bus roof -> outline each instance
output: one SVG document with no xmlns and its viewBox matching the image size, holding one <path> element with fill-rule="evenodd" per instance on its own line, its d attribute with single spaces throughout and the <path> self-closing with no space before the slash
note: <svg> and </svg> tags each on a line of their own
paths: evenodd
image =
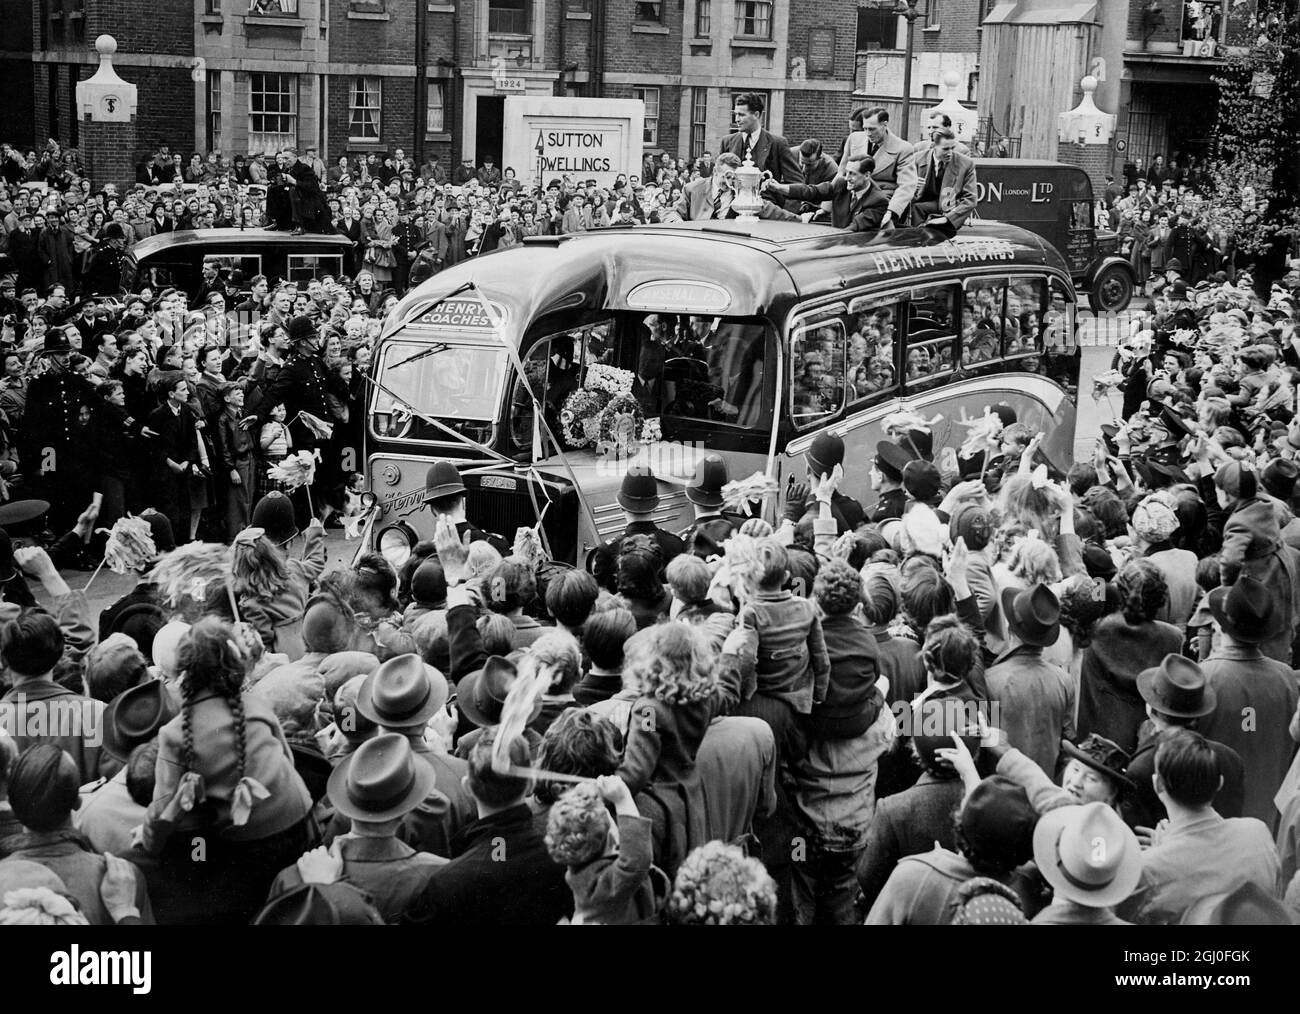
<svg viewBox="0 0 1300 1014">
<path fill-rule="evenodd" d="M 352 244 L 344 235 L 312 234 L 293 235 L 287 232 L 255 228 L 218 228 L 198 230 L 181 230 L 162 233 L 140 240 L 129 251 L 139 262 L 162 251 L 197 246 L 219 247 L 236 245 L 255 248 L 271 245 L 289 245 L 306 250 L 346 248 Z"/>
<path fill-rule="evenodd" d="M 472 281 L 483 297 L 503 307 L 511 318 L 533 321 L 550 312 L 583 308 L 640 309 L 748 316 L 770 315 L 781 303 L 812 298 L 937 268 L 1048 267 L 1067 277 L 1070 271 L 1056 250 L 1035 234 L 998 222 L 971 222 L 952 240 L 940 240 L 918 228 L 871 235 L 799 223 L 730 220 L 600 229 L 574 235 L 526 240 L 522 247 L 468 260 L 446 269 L 406 295 L 386 321 L 385 335 L 416 321 L 434 303 Z M 630 301 L 638 287 L 659 282 L 666 299 L 700 293 L 727 303 L 696 309 L 682 304 L 656 306 Z"/>
</svg>

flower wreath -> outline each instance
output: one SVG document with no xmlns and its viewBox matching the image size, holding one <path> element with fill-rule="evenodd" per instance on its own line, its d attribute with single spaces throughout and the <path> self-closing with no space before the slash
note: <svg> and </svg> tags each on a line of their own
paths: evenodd
<svg viewBox="0 0 1300 1014">
<path fill-rule="evenodd" d="M 578 388 L 565 399 L 560 414 L 560 424 L 564 441 L 570 448 L 577 449 L 594 445 L 599 432 L 599 422 L 602 411 L 610 401 L 612 396 L 607 391 Z"/>
<path fill-rule="evenodd" d="M 629 394 L 615 396 L 601 411 L 598 420 L 598 431 L 596 450 L 598 454 L 616 453 L 629 454 L 640 439 L 645 425 L 644 413 L 636 399 Z"/>
</svg>

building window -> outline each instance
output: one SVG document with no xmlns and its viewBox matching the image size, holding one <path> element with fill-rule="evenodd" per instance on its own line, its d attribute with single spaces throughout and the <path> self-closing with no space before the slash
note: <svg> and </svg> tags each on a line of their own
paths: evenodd
<svg viewBox="0 0 1300 1014">
<path fill-rule="evenodd" d="M 928 100 L 939 100 L 939 85 L 935 84 L 924 84 L 923 89 L 922 98 Z"/>
<path fill-rule="evenodd" d="M 692 159 L 698 158 L 706 151 L 708 125 L 707 121 L 708 105 L 708 87 L 693 87 L 691 91 L 691 108 L 692 112 L 691 127 L 690 155 Z"/>
<path fill-rule="evenodd" d="M 735 4 L 735 35 L 739 37 L 766 40 L 771 40 L 773 3 L 762 0 L 755 2 L 751 0 L 739 0 Z"/>
<path fill-rule="evenodd" d="M 567 12 L 577 14 L 587 14 L 591 13 L 591 0 L 567 0 Z"/>
<path fill-rule="evenodd" d="M 643 146 L 652 147 L 659 143 L 657 138 L 660 101 L 660 89 L 656 87 L 638 87 L 632 89 L 634 98 L 643 101 L 645 108 L 643 126 Z"/>
<path fill-rule="evenodd" d="M 297 147 L 298 82 L 296 75 L 288 74 L 252 72 L 249 76 L 249 149 L 254 152 L 276 151 L 286 147 Z"/>
<path fill-rule="evenodd" d="M 857 51 L 884 50 L 894 50 L 904 48 L 899 43 L 900 30 L 903 19 L 892 10 L 880 10 L 860 7 L 857 11 L 857 34 L 856 47 Z"/>
<path fill-rule="evenodd" d="M 222 4 L 223 0 L 205 0 L 205 6 L 204 10 L 206 15 L 215 15 L 220 16 L 222 13 Z"/>
<path fill-rule="evenodd" d="M 1181 41 L 1185 43 L 1191 41 L 1199 43 L 1210 42 L 1214 44 L 1222 40 L 1223 6 L 1221 0 L 1200 0 L 1200 2 L 1183 2 Z"/>
<path fill-rule="evenodd" d="M 712 0 L 697 0 L 695 19 L 695 38 L 707 38 L 711 36 L 711 14 Z"/>
<path fill-rule="evenodd" d="M 928 0 L 925 12 L 925 27 L 939 27 L 941 23 L 940 17 L 942 4 L 941 0 Z"/>
<path fill-rule="evenodd" d="M 221 146 L 222 82 L 222 71 L 207 71 L 207 111 L 206 134 L 207 147 L 208 151 L 219 150 Z"/>
<path fill-rule="evenodd" d="M 353 141 L 378 141 L 380 137 L 380 123 L 382 100 L 382 83 L 379 77 L 362 76 L 353 79 L 349 103 L 350 116 L 349 129 L 349 139 Z"/>
<path fill-rule="evenodd" d="M 531 0 L 489 0 L 489 33 L 508 35 L 531 35 Z"/>
<path fill-rule="evenodd" d="M 662 23 L 662 2 L 641 2 L 635 2 L 634 21 L 641 22 Z"/>
<path fill-rule="evenodd" d="M 298 0 L 251 0 L 248 13 L 252 15 L 275 16 L 286 15 L 295 17 L 298 13 Z"/>
<path fill-rule="evenodd" d="M 444 83 L 440 81 L 428 81 L 427 93 L 426 134 L 437 134 L 445 132 L 445 96 Z"/>
</svg>

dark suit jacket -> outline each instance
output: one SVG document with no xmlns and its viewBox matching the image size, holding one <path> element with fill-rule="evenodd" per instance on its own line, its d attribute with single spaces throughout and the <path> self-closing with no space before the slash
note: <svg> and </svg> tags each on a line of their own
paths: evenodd
<svg viewBox="0 0 1300 1014">
<path fill-rule="evenodd" d="M 784 139 L 761 128 L 752 157 L 755 166 L 770 173 L 778 182 L 792 184 L 803 182 L 803 174 L 796 154 Z M 745 136 L 740 133 L 733 133 L 724 138 L 720 152 L 731 152 L 744 159 L 745 147 Z M 788 209 L 794 212 L 798 211 L 797 203 Z"/>
<path fill-rule="evenodd" d="M 816 203 L 828 200 L 832 201 L 832 223 L 834 227 L 854 231 L 873 231 L 878 229 L 889 204 L 889 197 L 880 187 L 873 184 L 862 196 L 856 195 L 849 189 L 847 177 L 836 178 L 813 186 L 798 184 L 790 186 L 789 196 L 793 201 Z"/>
<path fill-rule="evenodd" d="M 913 787 L 879 800 L 868 833 L 867 843 L 857 862 L 857 876 L 868 906 L 872 905 L 901 857 L 929 852 L 936 843 L 948 849 L 956 849 L 953 814 L 960 805 L 963 793 L 960 779 L 942 780 L 924 772 Z"/>
</svg>

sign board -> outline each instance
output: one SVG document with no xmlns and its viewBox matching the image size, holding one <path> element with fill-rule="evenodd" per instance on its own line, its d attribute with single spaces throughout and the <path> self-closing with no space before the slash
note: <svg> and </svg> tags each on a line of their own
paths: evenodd
<svg viewBox="0 0 1300 1014">
<path fill-rule="evenodd" d="M 832 27 L 810 29 L 807 66 L 808 77 L 819 78 L 834 77 L 834 62 L 836 42 L 836 30 Z"/>
<path fill-rule="evenodd" d="M 594 179 L 599 187 L 610 188 L 619 174 L 640 174 L 644 104 L 639 100 L 554 97 L 509 97 L 505 99 L 503 164 L 514 168 L 518 177 L 531 185 L 544 185 L 567 174 L 574 180 Z"/>
<path fill-rule="evenodd" d="M 495 92 L 503 94 L 524 94 L 526 91 L 526 79 L 522 77 L 498 77 L 494 79 Z"/>
<path fill-rule="evenodd" d="M 491 331 L 493 327 L 492 319 L 484 310 L 479 300 L 473 297 L 454 297 L 440 302 L 427 311 L 420 313 L 411 323 L 424 327 L 458 331 L 473 330 Z M 497 303 L 491 303 L 491 308 L 497 315 L 499 321 L 504 322 L 506 315 L 506 309 Z"/>
</svg>

